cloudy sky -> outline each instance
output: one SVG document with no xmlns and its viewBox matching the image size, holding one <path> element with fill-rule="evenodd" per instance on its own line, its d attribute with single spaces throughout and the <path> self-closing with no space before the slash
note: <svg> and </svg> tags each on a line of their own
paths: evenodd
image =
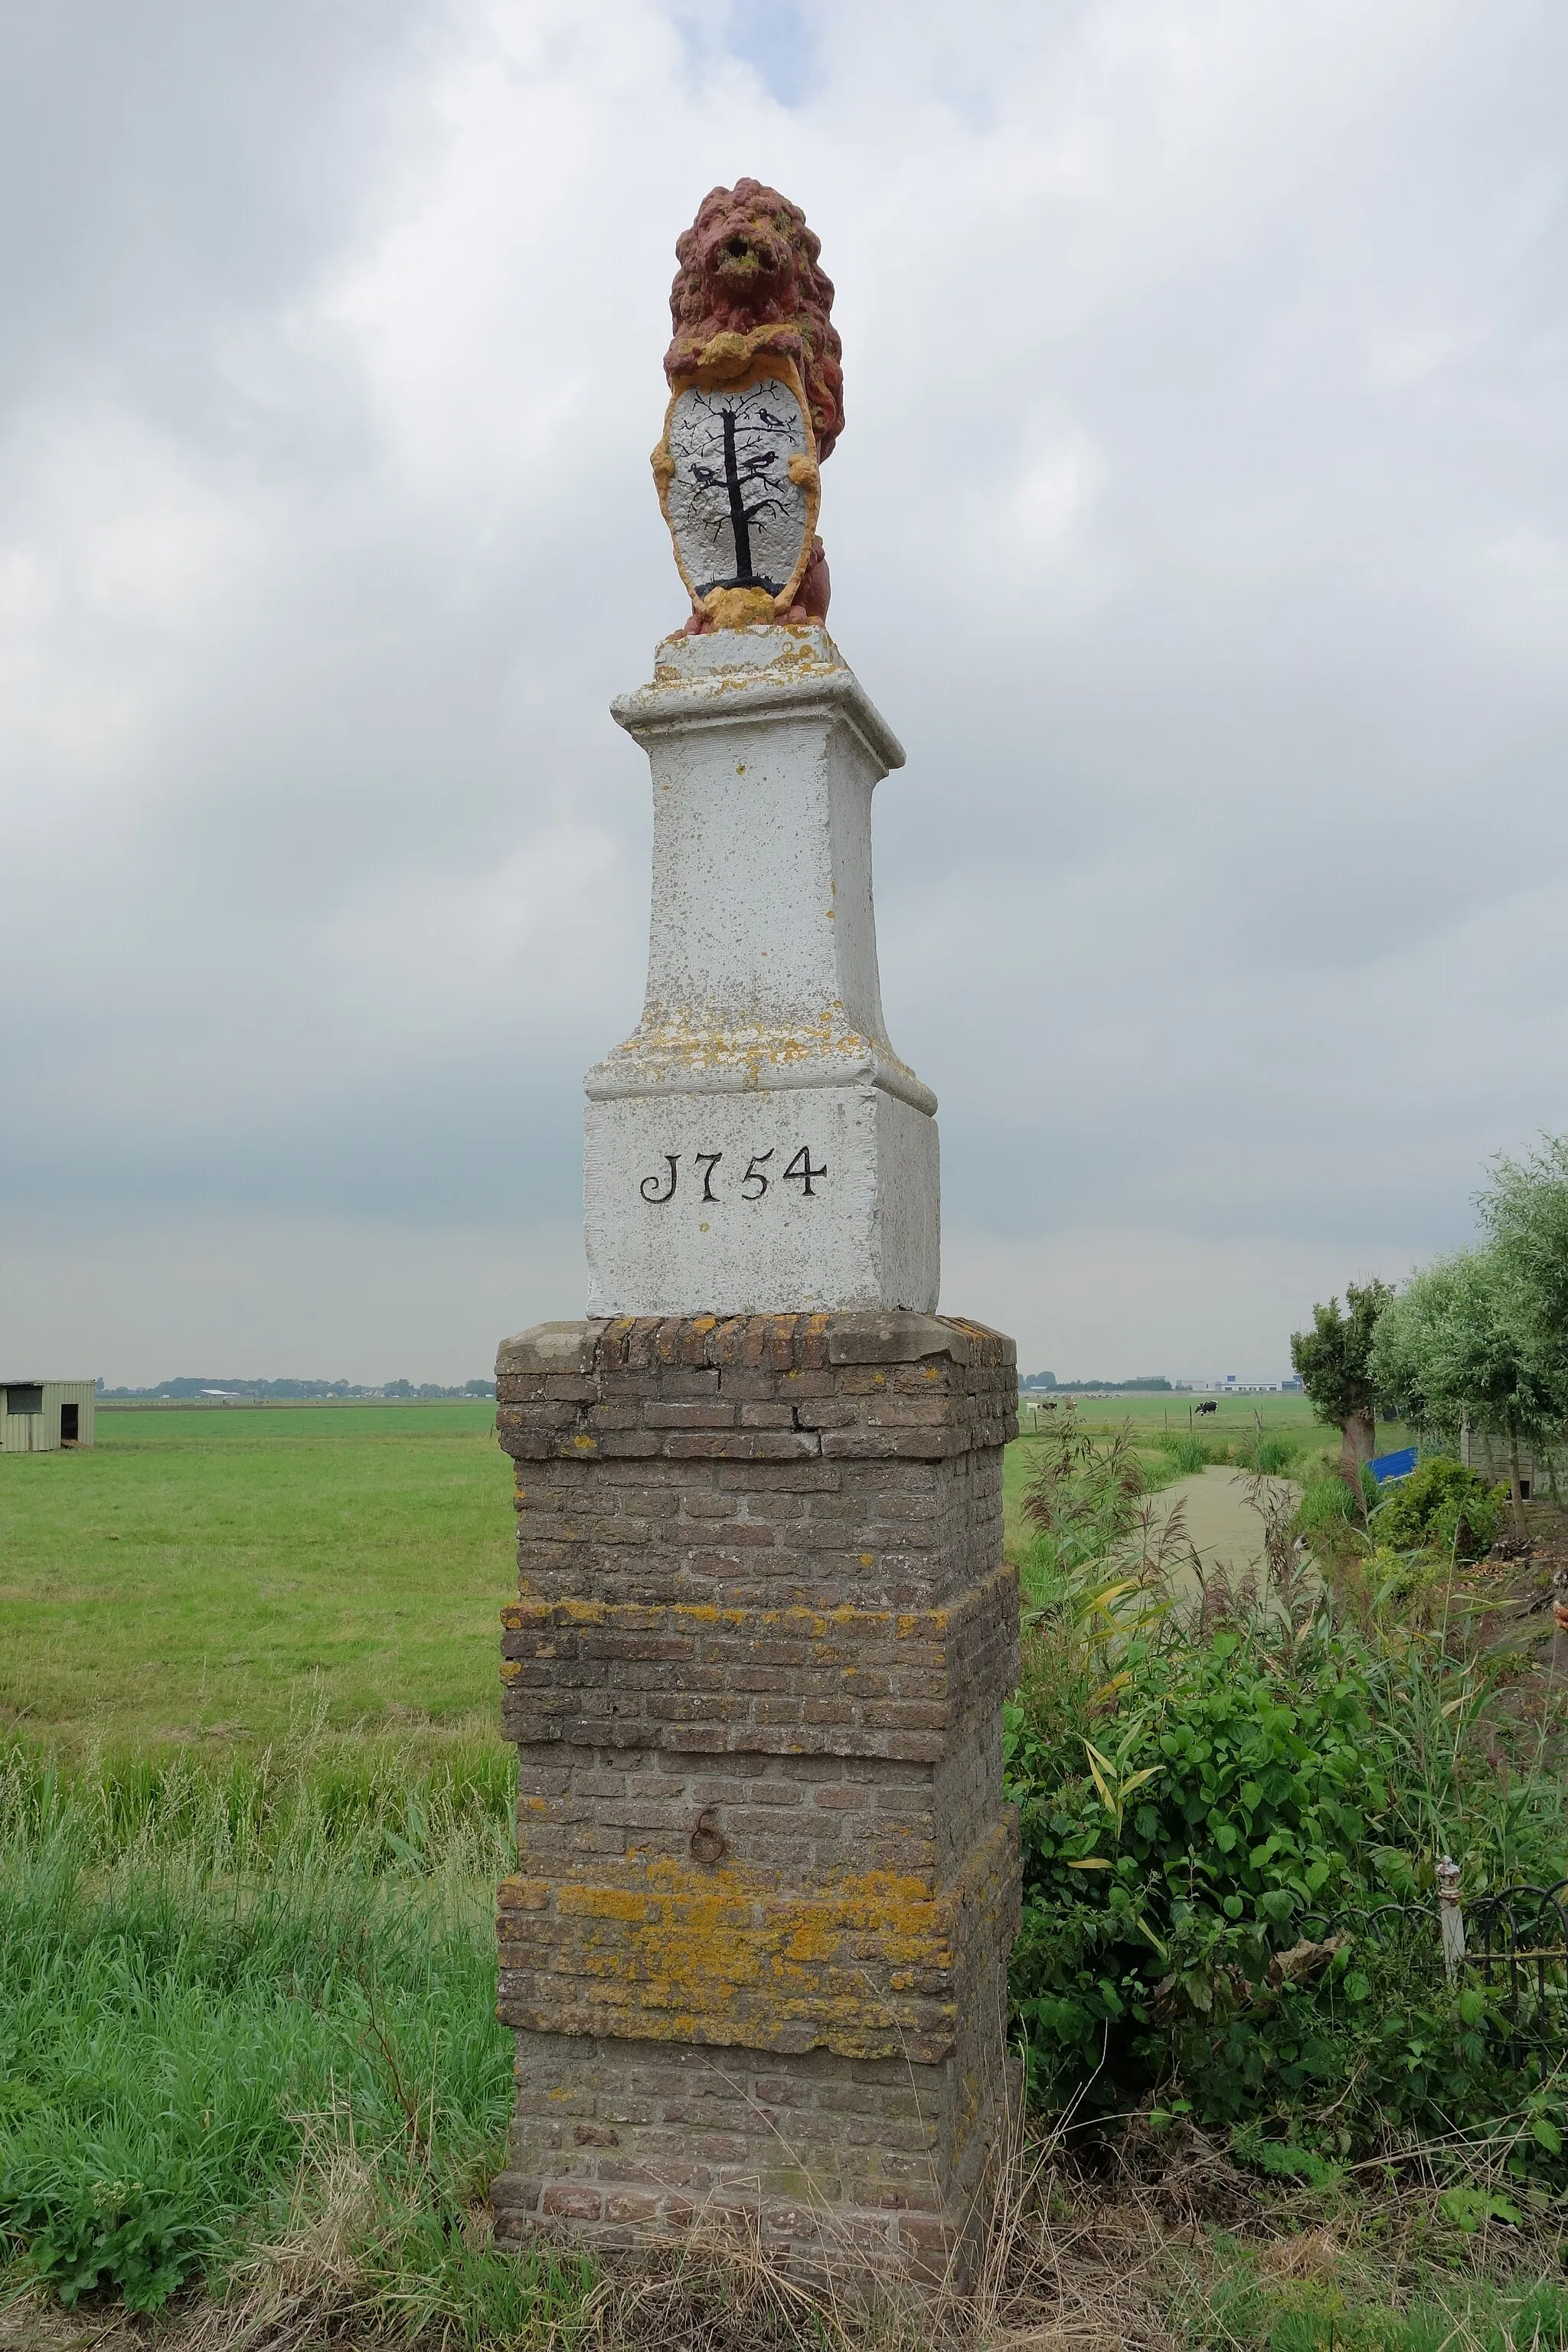
<svg viewBox="0 0 1568 2352">
<path fill-rule="evenodd" d="M 1030 1369 L 1276 1373 L 1313 1297 L 1465 1237 L 1488 1154 L 1568 1125 L 1568 358 L 1563 141 L 1568 13 L 1538 0 L 853 0 L 765 9 L 744 0 L 60 0 L 0 14 L 0 1372 L 465 1378 L 487 1368 L 501 1332 L 582 1309 L 579 1078 L 640 1009 L 649 833 L 646 762 L 605 715 L 684 610 L 650 482 L 674 238 L 708 187 L 751 172 L 805 205 L 837 289 L 848 424 L 824 483 L 835 635 L 911 755 L 879 793 L 877 859 L 884 994 L 893 1041 L 942 1097 L 945 1306 L 1012 1329 Z"/>
</svg>

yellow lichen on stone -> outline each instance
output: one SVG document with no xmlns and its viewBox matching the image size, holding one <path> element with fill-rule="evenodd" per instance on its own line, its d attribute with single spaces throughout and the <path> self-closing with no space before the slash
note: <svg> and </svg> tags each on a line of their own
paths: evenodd
<svg viewBox="0 0 1568 2352">
<path fill-rule="evenodd" d="M 768 1874 L 728 1859 L 708 1868 L 655 1856 L 613 1882 L 513 1876 L 500 1890 L 503 1971 L 539 1966 L 546 1948 L 552 2003 L 575 1981 L 574 2000 L 599 2021 L 589 2029 L 662 2041 L 744 2042 L 753 2047 L 827 2047 L 849 2057 L 940 2053 L 951 2047 L 956 2028 L 957 1930 L 978 1901 L 984 1908 L 1011 1837 L 1010 1822 L 999 1822 L 973 1851 L 961 1880 L 939 1895 L 928 1874 L 879 1870 L 841 1876 L 816 1892 L 781 1893 Z M 515 2023 L 531 2004 L 513 1988 L 505 1995 L 506 2013 Z M 539 1960 L 528 1957 L 542 1933 Z"/>
<path fill-rule="evenodd" d="M 715 589 L 700 601 L 700 608 L 711 621 L 715 628 L 722 630 L 737 629 L 773 620 L 775 598 L 765 589 L 734 587 Z"/>
<path fill-rule="evenodd" d="M 701 372 L 721 383 L 730 381 L 750 363 L 755 346 L 755 330 L 751 337 L 732 331 L 721 331 L 710 339 L 699 353 L 698 365 Z"/>
<path fill-rule="evenodd" d="M 647 1015 L 636 1033 L 614 1050 L 611 1063 L 624 1055 L 661 1076 L 735 1070 L 747 1088 L 764 1085 L 773 1070 L 826 1059 L 878 1065 L 889 1073 L 913 1076 L 882 1035 L 868 1035 L 846 1023 L 841 1003 L 837 1002 L 790 1025 L 715 1028 L 692 1007 L 661 1005 Z"/>
<path fill-rule="evenodd" d="M 899 1642 L 943 1640 L 952 1631 L 953 1612 L 948 1605 L 900 1613 L 844 1601 L 822 1609 L 794 1602 L 774 1607 L 710 1602 L 618 1602 L 593 1597 L 558 1596 L 546 1599 L 527 1598 L 507 1604 L 500 1612 L 503 1628 L 510 1633 L 553 1626 L 648 1631 L 670 1622 L 701 1627 L 723 1627 L 755 1636 L 782 1633 L 821 1643 L 833 1635 L 843 1637 L 890 1632 Z M 874 1567 L 877 1554 L 864 1550 L 856 1556 L 861 1567 Z M 553 1648 L 541 1648 L 535 1654 L 554 1655 Z M 1010 1581 L 1013 1571 L 1005 1569 L 996 1573 Z"/>
</svg>

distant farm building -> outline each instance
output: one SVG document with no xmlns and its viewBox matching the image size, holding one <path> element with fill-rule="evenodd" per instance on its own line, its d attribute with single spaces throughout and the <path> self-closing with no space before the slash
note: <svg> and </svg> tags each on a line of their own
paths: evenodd
<svg viewBox="0 0 1568 2352">
<path fill-rule="evenodd" d="M 12 1454 L 50 1451 L 94 1444 L 95 1381 L 9 1381 L 0 1384 L 0 1453 Z"/>
</svg>

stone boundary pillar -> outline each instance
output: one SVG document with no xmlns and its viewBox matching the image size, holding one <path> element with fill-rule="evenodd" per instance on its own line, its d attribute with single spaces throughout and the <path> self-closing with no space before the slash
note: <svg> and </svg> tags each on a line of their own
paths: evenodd
<svg viewBox="0 0 1568 2352">
<path fill-rule="evenodd" d="M 518 2098 L 507 2167 L 491 2189 L 501 2243 L 550 2236 L 600 2249 L 736 2225 L 790 2266 L 816 2273 L 837 2264 L 931 2275 L 962 2262 L 1003 2095 L 1006 1956 L 1017 1925 L 1016 1818 L 1001 1798 L 1001 1703 L 1017 1679 L 1017 1583 L 1002 1559 L 1002 1447 L 1017 1430 L 1013 1342 L 953 1318 L 869 1311 L 546 1324 L 503 1344 L 497 1363 L 499 1435 L 517 1464 L 520 1599 L 504 1612 L 505 1735 L 519 1746 L 518 1871 L 500 1891 L 500 2017 L 516 2030 Z"/>
</svg>

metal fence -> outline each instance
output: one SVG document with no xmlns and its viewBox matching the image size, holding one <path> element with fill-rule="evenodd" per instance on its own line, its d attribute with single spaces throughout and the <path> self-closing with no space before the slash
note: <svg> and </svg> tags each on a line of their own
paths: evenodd
<svg viewBox="0 0 1568 2352">
<path fill-rule="evenodd" d="M 1312 1922 L 1324 1937 L 1343 1932 L 1384 1949 L 1397 1944 L 1407 1946 L 1413 1967 L 1425 1972 L 1441 1962 L 1451 1981 L 1476 1980 L 1500 1995 L 1509 2022 L 1510 2063 L 1517 2067 L 1534 2063 L 1544 2072 L 1568 2059 L 1568 1878 L 1549 1885 L 1521 1885 L 1461 1899 L 1457 1867 L 1447 1862 L 1438 1868 L 1438 1892 L 1432 1902 L 1390 1902 L 1368 1908 L 1344 1910 Z"/>
</svg>

